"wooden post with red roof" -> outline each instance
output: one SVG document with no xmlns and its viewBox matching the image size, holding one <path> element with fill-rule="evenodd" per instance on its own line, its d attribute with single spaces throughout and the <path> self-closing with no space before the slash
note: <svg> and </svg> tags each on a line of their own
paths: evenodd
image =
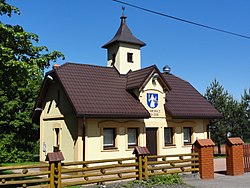
<svg viewBox="0 0 250 188">
<path fill-rule="evenodd" d="M 60 188 L 61 186 L 61 161 L 65 160 L 63 155 L 62 152 L 54 152 L 52 153 L 48 153 L 46 157 L 46 161 L 49 161 L 49 165 L 50 175 L 49 174 L 50 182 L 50 188 Z"/>
<path fill-rule="evenodd" d="M 137 165 L 138 173 L 137 171 L 138 175 L 137 181 L 138 180 L 143 180 L 148 179 L 148 172 L 147 167 L 148 169 L 147 159 L 147 155 L 151 154 L 150 153 L 148 149 L 146 148 L 148 147 L 142 147 L 136 146 L 133 152 L 133 155 L 134 153 L 136 157 L 137 157 L 136 162 L 138 162 L 138 167 Z"/>
</svg>

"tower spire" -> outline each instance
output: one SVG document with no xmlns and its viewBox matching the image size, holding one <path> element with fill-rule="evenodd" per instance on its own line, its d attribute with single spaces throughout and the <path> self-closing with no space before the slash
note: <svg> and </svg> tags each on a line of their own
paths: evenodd
<svg viewBox="0 0 250 188">
<path fill-rule="evenodd" d="M 124 15 L 125 7 L 122 7 L 121 23 L 115 35 L 109 42 L 102 46 L 102 48 L 106 48 L 108 51 L 108 60 L 107 65 L 112 67 L 114 66 L 118 70 L 120 74 L 125 74 L 130 70 L 134 71 L 140 69 L 141 65 L 140 60 L 140 48 L 146 45 L 144 42 L 136 38 L 132 33 L 127 25 L 126 20 L 127 17 Z"/>
</svg>

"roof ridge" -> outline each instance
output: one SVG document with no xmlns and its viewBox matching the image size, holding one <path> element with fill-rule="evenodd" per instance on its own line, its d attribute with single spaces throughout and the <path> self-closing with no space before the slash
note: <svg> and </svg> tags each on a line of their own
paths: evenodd
<svg viewBox="0 0 250 188">
<path fill-rule="evenodd" d="M 129 74 L 138 72 L 146 69 L 152 68 L 155 67 L 153 68 L 157 67 L 155 64 L 147 67 L 144 67 L 144 68 L 133 71 L 129 71 L 126 75 L 128 76 Z"/>
<path fill-rule="evenodd" d="M 65 66 L 70 64 L 73 65 L 87 66 L 94 67 L 102 68 L 109 69 L 114 69 L 114 67 L 103 66 L 99 65 L 88 64 L 80 63 L 71 62 L 67 62 L 60 66 L 60 67 Z"/>
</svg>

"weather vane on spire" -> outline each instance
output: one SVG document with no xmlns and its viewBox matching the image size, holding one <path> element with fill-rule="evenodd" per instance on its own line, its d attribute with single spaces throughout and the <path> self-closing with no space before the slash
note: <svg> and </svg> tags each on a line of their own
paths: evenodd
<svg viewBox="0 0 250 188">
<path fill-rule="evenodd" d="M 125 7 L 123 5 L 122 8 L 122 16 L 124 16 Z"/>
<path fill-rule="evenodd" d="M 124 5 L 123 7 L 122 5 L 122 16 L 120 17 L 122 21 L 122 23 L 126 23 L 125 22 L 126 17 L 124 13 L 125 9 Z"/>
</svg>

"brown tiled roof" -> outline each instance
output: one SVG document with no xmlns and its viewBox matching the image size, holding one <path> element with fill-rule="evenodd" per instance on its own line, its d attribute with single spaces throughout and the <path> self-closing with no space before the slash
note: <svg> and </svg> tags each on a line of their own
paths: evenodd
<svg viewBox="0 0 250 188">
<path fill-rule="evenodd" d="M 150 115 L 146 109 L 135 96 L 130 93 L 129 89 L 141 88 L 148 78 L 155 71 L 159 74 L 159 78 L 162 80 L 163 86 L 167 86 L 166 93 L 166 100 L 165 107 L 167 114 L 174 118 L 190 118 L 205 119 L 220 117 L 222 115 L 187 82 L 171 74 L 161 73 L 155 65 L 134 72 L 130 72 L 126 75 L 120 75 L 116 69 L 112 67 L 104 67 L 91 65 L 70 63 L 67 63 L 47 73 L 46 75 L 51 75 L 56 77 L 61 84 L 77 116 L 105 118 L 149 118 Z M 36 108 L 42 108 L 42 104 L 48 87 L 49 81 L 45 78 L 36 104 Z M 32 118 L 38 120 L 41 111 L 34 111 Z"/>
<path fill-rule="evenodd" d="M 171 87 L 171 91 L 168 92 L 166 96 L 166 100 L 165 107 L 167 113 L 171 116 L 177 118 L 214 118 L 221 117 L 221 115 L 203 96 L 189 83 L 171 74 L 163 73 L 163 76 Z"/>
<path fill-rule="evenodd" d="M 140 88 L 143 83 L 144 83 L 145 79 L 149 77 L 149 76 L 152 72 L 154 68 L 155 67 L 151 66 L 140 70 L 134 71 L 129 72 L 127 76 L 127 84 L 126 86 L 127 90 L 133 89 L 136 88 Z"/>
<path fill-rule="evenodd" d="M 150 116 L 148 112 L 140 102 L 133 97 L 130 93 L 125 90 L 126 86 L 126 77 L 119 74 L 115 68 L 80 64 L 66 63 L 59 68 L 55 69 L 55 73 L 58 77 L 64 88 L 66 93 L 74 108 L 78 116 L 95 117 L 102 117 L 135 118 L 147 118 Z"/>
<path fill-rule="evenodd" d="M 64 160 L 64 156 L 63 156 L 62 152 L 54 152 L 52 153 L 48 153 L 46 157 L 45 161 L 53 162 L 57 162 L 62 161 Z"/>
<path fill-rule="evenodd" d="M 102 46 L 102 48 L 108 48 L 108 46 L 117 42 L 123 42 L 132 44 L 136 44 L 142 47 L 146 45 L 144 42 L 136 38 L 132 33 L 128 27 L 126 23 L 126 16 L 122 15 L 124 16 L 121 16 L 121 23 L 119 28 L 115 35 L 109 42 Z"/>
<path fill-rule="evenodd" d="M 140 146 L 136 146 L 134 149 L 133 154 L 140 155 L 149 155 L 150 153 L 147 147 L 143 146 L 144 147 Z"/>
<path fill-rule="evenodd" d="M 129 72 L 127 75 L 127 82 L 126 89 L 129 90 L 135 89 L 135 88 L 140 90 L 143 86 L 144 87 L 147 82 L 151 77 L 154 73 L 157 73 L 161 79 L 161 82 L 162 86 L 165 90 L 169 90 L 171 89 L 167 82 L 166 81 L 162 76 L 162 75 L 158 69 L 155 65 L 154 65 L 147 67 L 143 69 L 138 70 Z"/>
</svg>

